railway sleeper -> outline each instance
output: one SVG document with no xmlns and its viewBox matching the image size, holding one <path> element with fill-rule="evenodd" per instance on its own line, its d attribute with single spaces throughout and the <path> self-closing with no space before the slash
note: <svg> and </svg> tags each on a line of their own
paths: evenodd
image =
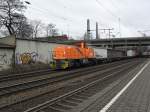
<svg viewBox="0 0 150 112">
<path fill-rule="evenodd" d="M 87 97 L 79 95 L 77 95 L 77 94 L 72 97 L 76 98 L 85 100 L 88 99 Z"/>
<path fill-rule="evenodd" d="M 92 96 L 87 93 L 77 93 L 76 95 L 85 97 L 89 97 Z"/>
<path fill-rule="evenodd" d="M 67 106 L 63 104 L 57 103 L 50 106 L 53 107 L 55 110 L 55 108 L 61 111 L 65 110 L 69 110 L 73 108 L 71 106 L 70 108 L 67 104 Z"/>
<path fill-rule="evenodd" d="M 75 106 L 68 104 L 70 103 L 58 102 L 57 104 L 71 109 L 72 108 Z"/>
<path fill-rule="evenodd" d="M 41 110 L 38 112 L 66 112 L 63 110 L 57 109 L 53 107 L 50 106 L 45 108 L 41 111 Z"/>
<path fill-rule="evenodd" d="M 69 99 L 69 101 L 79 104 L 77 103 L 82 103 L 83 101 L 78 99 L 72 98 L 73 97 L 69 98 L 64 99 L 68 101 Z"/>
<path fill-rule="evenodd" d="M 67 100 L 63 100 L 59 103 L 61 103 L 71 106 L 77 106 L 77 104 L 73 102 Z"/>
<path fill-rule="evenodd" d="M 80 96 L 90 97 L 94 94 L 85 93 L 79 93 Z"/>
</svg>

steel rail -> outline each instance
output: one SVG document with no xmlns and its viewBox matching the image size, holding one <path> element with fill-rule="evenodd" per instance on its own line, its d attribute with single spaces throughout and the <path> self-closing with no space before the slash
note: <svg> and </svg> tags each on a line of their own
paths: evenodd
<svg viewBox="0 0 150 112">
<path fill-rule="evenodd" d="M 67 80 L 78 77 L 78 76 L 82 76 L 93 73 L 93 72 L 97 72 L 100 69 L 99 66 L 94 69 L 93 68 L 89 69 L 87 70 L 89 71 L 81 71 L 75 72 L 75 73 L 70 75 L 70 73 L 62 75 L 63 76 L 58 76 L 50 78 L 39 79 L 39 80 L 27 82 L 19 84 L 7 86 L 5 87 L 1 87 L 0 90 L 0 97 L 3 97 L 5 95 L 11 94 L 22 91 L 38 87 L 45 86 L 50 84 L 55 83 L 62 81 Z M 110 68 L 111 69 L 102 70 L 101 73 L 110 72 L 108 71 L 114 70 L 119 68 L 123 68 L 121 67 L 125 66 L 130 63 L 134 63 L 132 62 L 126 62 L 128 63 L 123 64 L 125 63 L 122 64 L 122 62 L 119 66 L 119 64 L 114 67 Z"/>
<path fill-rule="evenodd" d="M 63 70 L 56 71 L 52 70 L 42 70 L 38 71 L 28 72 L 24 73 L 16 74 L 0 75 L 0 82 L 8 81 L 12 80 L 16 80 L 21 78 L 25 78 L 36 77 L 41 75 L 45 75 L 50 74 L 62 72 Z M 92 67 L 85 67 L 83 68 L 74 69 L 71 71 L 77 71 L 81 69 L 84 70 L 84 69 L 87 70 Z M 93 69 L 98 66 L 104 66 L 108 64 L 109 63 L 107 63 L 100 65 L 96 65 L 92 66 L 93 68 Z M 117 61 L 113 63 L 112 63 L 109 65 L 114 64 L 121 62 L 125 62 L 127 60 L 122 60 L 124 61 Z M 127 59 L 128 61 L 131 59 Z"/>
<path fill-rule="evenodd" d="M 110 74 L 104 77 L 93 81 L 79 88 L 69 92 L 65 94 L 50 100 L 36 106 L 32 108 L 30 108 L 24 111 L 25 112 L 36 112 L 41 111 L 41 110 L 50 106 L 54 104 L 54 103 L 58 103 L 57 102 L 69 97 L 74 95 L 78 93 L 83 91 L 84 90 L 88 89 L 93 86 L 100 82 L 113 76 L 119 73 L 132 67 L 134 67 L 132 66 L 136 64 L 134 63 L 130 65 L 120 69 L 116 72 Z"/>
</svg>

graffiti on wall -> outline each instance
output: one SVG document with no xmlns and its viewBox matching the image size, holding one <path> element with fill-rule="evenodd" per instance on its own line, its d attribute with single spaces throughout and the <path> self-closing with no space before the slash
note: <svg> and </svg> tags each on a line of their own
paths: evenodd
<svg viewBox="0 0 150 112">
<path fill-rule="evenodd" d="M 2 54 L 0 56 L 0 65 L 2 65 L 9 64 L 6 53 Z"/>
<path fill-rule="evenodd" d="M 28 52 L 20 54 L 18 52 L 16 55 L 16 63 L 19 64 L 27 64 L 36 63 L 39 55 L 37 55 L 39 54 L 35 52 L 27 53 Z"/>
</svg>

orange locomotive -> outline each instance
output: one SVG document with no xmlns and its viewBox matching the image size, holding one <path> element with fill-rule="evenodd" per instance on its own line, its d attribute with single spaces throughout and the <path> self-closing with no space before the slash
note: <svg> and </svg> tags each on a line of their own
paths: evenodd
<svg viewBox="0 0 150 112">
<path fill-rule="evenodd" d="M 53 50 L 53 59 L 54 61 L 50 63 L 51 68 L 64 69 L 74 66 L 80 66 L 86 63 L 92 63 L 96 62 L 93 60 L 95 59 L 94 50 L 92 48 L 88 48 L 85 43 L 86 42 L 81 42 L 74 45 L 75 46 L 71 45 L 64 45 L 56 47 Z"/>
</svg>

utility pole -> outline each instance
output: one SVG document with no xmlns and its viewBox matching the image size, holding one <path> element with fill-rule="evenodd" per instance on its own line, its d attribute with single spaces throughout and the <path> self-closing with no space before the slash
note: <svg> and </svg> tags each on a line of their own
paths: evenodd
<svg viewBox="0 0 150 112">
<path fill-rule="evenodd" d="M 121 38 L 121 23 L 120 25 L 121 22 L 120 17 L 118 21 L 119 21 L 119 38 Z"/>
<path fill-rule="evenodd" d="M 87 40 L 88 40 L 92 39 L 90 37 L 90 21 L 91 20 L 87 19 Z"/>
<path fill-rule="evenodd" d="M 96 39 L 99 39 L 98 27 L 98 23 L 96 21 Z"/>
<path fill-rule="evenodd" d="M 113 28 L 110 28 L 106 29 L 100 29 L 98 30 L 103 30 L 104 32 L 108 31 L 109 39 L 110 39 L 112 31 L 113 30 L 115 30 Z M 113 48 L 114 47 L 113 42 L 113 38 L 109 41 L 111 41 L 111 47 Z"/>
<path fill-rule="evenodd" d="M 14 45 L 12 58 L 13 59 L 12 62 L 13 60 L 12 66 L 15 70 L 16 64 L 16 34 L 11 35 L 14 36 L 15 40 L 15 45 Z"/>
<path fill-rule="evenodd" d="M 114 30 L 112 27 L 111 29 L 109 28 L 107 29 L 100 29 L 98 30 L 103 30 L 104 32 L 108 31 L 109 39 L 111 36 L 112 30 Z"/>
<path fill-rule="evenodd" d="M 109 35 L 109 39 L 110 39 L 112 31 L 113 30 L 115 29 L 111 28 L 103 29 L 98 29 L 98 23 L 96 22 L 96 39 L 99 39 L 99 32 L 98 34 L 99 30 L 103 30 L 104 32 L 108 31 Z M 91 20 L 87 19 L 87 40 L 93 39 L 91 37 L 91 31 L 95 31 L 95 30 L 91 30 L 90 27 L 90 21 Z"/>
<path fill-rule="evenodd" d="M 111 36 L 112 31 L 111 33 L 111 30 L 113 29 L 108 29 L 109 35 L 109 40 Z"/>
</svg>

